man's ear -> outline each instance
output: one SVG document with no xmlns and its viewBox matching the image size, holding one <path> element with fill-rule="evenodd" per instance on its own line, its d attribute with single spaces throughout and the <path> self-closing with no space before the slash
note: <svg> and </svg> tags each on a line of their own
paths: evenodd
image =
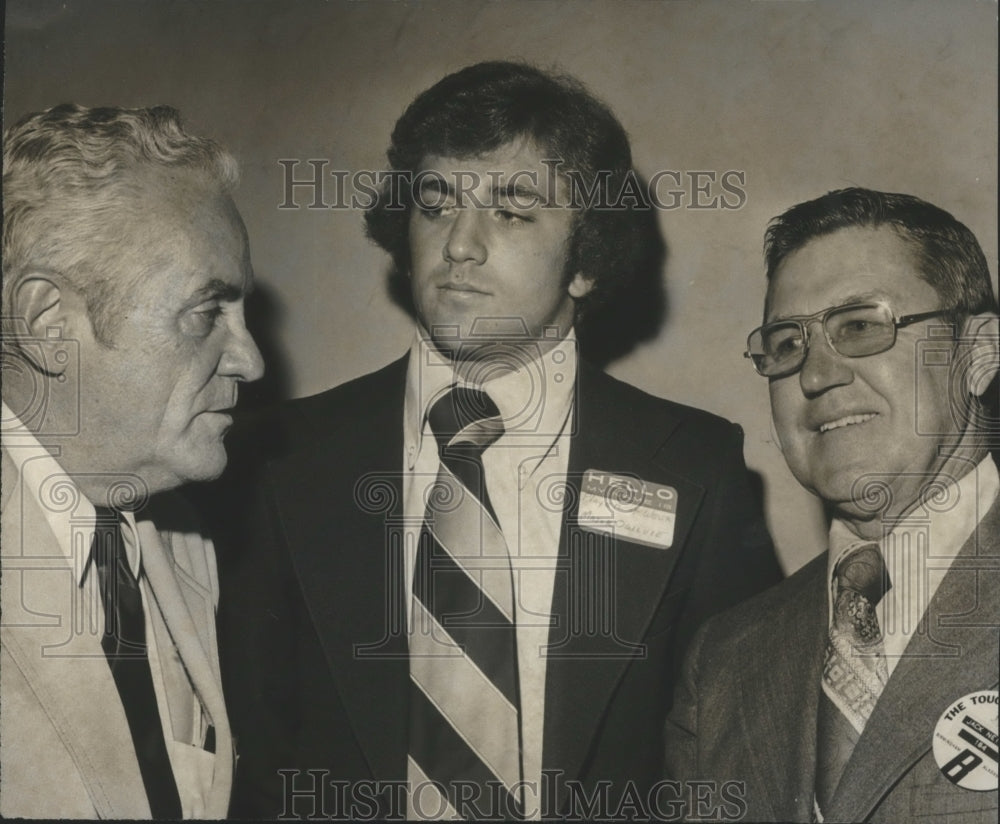
<svg viewBox="0 0 1000 824">
<path fill-rule="evenodd" d="M 578 300 L 584 297 L 590 293 L 594 286 L 594 279 L 585 277 L 581 272 L 577 272 L 570 281 L 568 285 L 568 292 L 571 297 Z"/>
<path fill-rule="evenodd" d="M 54 277 L 46 275 L 30 275 L 20 282 L 14 290 L 11 309 L 15 317 L 23 319 L 31 336 L 35 338 L 45 338 L 46 329 L 57 324 L 56 319 L 62 310 L 61 299 L 61 287 Z"/>
<path fill-rule="evenodd" d="M 969 317 L 963 327 L 960 343 L 972 347 L 967 359 L 968 365 L 965 374 L 966 390 L 977 397 L 984 394 L 1000 369 L 1000 318 L 994 312 L 986 312 Z"/>
<path fill-rule="evenodd" d="M 77 295 L 68 295 L 66 286 L 57 276 L 44 273 L 32 273 L 21 280 L 13 290 L 9 310 L 14 320 L 19 335 L 26 335 L 31 345 L 19 347 L 20 351 L 38 370 L 54 376 L 64 372 L 67 364 L 65 358 L 54 358 L 56 349 L 65 349 L 63 341 L 77 333 L 74 323 L 72 305 L 83 300 Z"/>
</svg>

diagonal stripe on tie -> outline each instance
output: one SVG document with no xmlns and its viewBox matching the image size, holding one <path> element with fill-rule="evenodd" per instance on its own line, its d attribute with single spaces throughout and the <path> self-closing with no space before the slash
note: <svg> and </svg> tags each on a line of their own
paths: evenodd
<svg viewBox="0 0 1000 824">
<path fill-rule="evenodd" d="M 413 618 L 410 637 L 411 719 L 409 750 L 411 793 L 421 775 L 441 784 L 445 795 L 459 815 L 466 815 L 467 802 L 473 801 L 475 817 L 523 817 L 519 799 L 512 791 L 522 778 L 513 581 L 508 550 L 491 505 L 485 483 L 481 454 L 503 434 L 502 419 L 489 397 L 480 391 L 454 388 L 432 405 L 427 417 L 439 446 L 440 465 L 437 482 L 428 499 L 424 527 L 419 538 L 413 584 Z"/>
<path fill-rule="evenodd" d="M 515 630 L 469 575 L 427 532 L 421 536 L 417 567 L 425 572 L 414 576 L 413 627 L 410 654 L 411 680 L 429 698 L 434 710 L 415 708 L 415 718 L 422 720 L 428 733 L 420 740 L 432 739 L 441 747 L 455 740 L 443 727 L 448 727 L 465 741 L 471 752 L 479 757 L 486 772 L 470 768 L 466 759 L 455 762 L 446 753 L 432 764 L 421 758 L 422 747 L 410 750 L 430 776 L 441 781 L 479 781 L 488 774 L 490 781 L 512 787 L 520 778 L 520 758 L 518 709 L 519 701 L 514 657 L 516 653 Z M 428 566 L 429 557 L 435 558 L 433 569 Z M 450 772 L 461 765 L 460 773 Z"/>
<path fill-rule="evenodd" d="M 491 734 L 496 729 L 516 733 L 518 719 L 517 706 L 470 657 L 463 655 L 445 631 L 425 611 L 414 619 L 427 622 L 437 651 L 414 657 L 411 666 L 411 677 L 430 700 L 501 779 L 510 784 L 518 781 L 516 753 L 503 746 L 503 739 Z M 471 688 L 460 696 L 454 696 L 449 683 L 443 684 L 437 677 L 440 658 L 450 658 L 450 676 Z"/>
<path fill-rule="evenodd" d="M 449 802 L 457 809 L 463 806 L 459 801 L 462 783 L 475 786 L 479 791 L 471 799 L 483 817 L 523 818 L 520 801 L 510 790 L 512 783 L 504 786 L 496 774 L 485 765 L 479 756 L 449 723 L 433 726 L 433 734 L 421 738 L 416 742 L 411 742 L 411 756 L 427 777 L 442 784 Z M 414 690 L 411 699 L 411 711 L 430 716 L 436 713 L 436 707 L 430 703 L 420 690 Z"/>
<path fill-rule="evenodd" d="M 453 490 L 455 483 L 463 493 L 474 501 L 476 506 L 486 513 L 488 520 L 499 530 L 498 521 L 486 488 L 481 458 L 483 446 L 469 442 L 453 442 L 442 445 L 440 450 L 442 471 L 437 480 L 438 487 L 447 488 L 450 494 L 454 494 Z"/>
<path fill-rule="evenodd" d="M 471 495 L 457 493 L 449 498 L 448 512 L 434 512 L 433 500 L 429 505 L 425 521 L 426 529 L 450 558 L 450 562 L 458 565 L 469 575 L 474 585 L 483 590 L 493 603 L 503 614 L 507 623 L 513 622 L 510 562 L 506 544 L 500 530 L 492 521 L 483 518 L 483 510 Z M 435 553 L 430 560 L 435 571 L 439 564 L 449 564 Z M 476 524 L 478 528 L 469 529 L 468 524 Z"/>
<path fill-rule="evenodd" d="M 408 772 L 413 778 L 412 783 L 415 789 L 408 797 L 407 820 L 457 820 L 461 818 L 449 801 L 440 784 L 433 782 L 423 771 L 413 757 L 408 756 Z"/>
<path fill-rule="evenodd" d="M 424 588 L 424 576 L 414 576 L 414 633 L 422 637 L 427 630 L 433 634 L 435 627 L 441 627 L 455 644 L 516 708 L 518 700 L 514 672 L 507 659 L 513 642 L 513 627 L 468 576 L 439 546 L 435 557 L 444 562 L 439 568 L 436 561 L 431 586 L 436 597 L 428 598 Z M 434 626 L 426 625 L 423 615 L 433 620 Z M 429 652 L 421 647 L 419 653 L 423 655 Z M 435 608 L 427 606 L 433 600 Z M 430 654 L 440 657 L 440 651 Z"/>
</svg>

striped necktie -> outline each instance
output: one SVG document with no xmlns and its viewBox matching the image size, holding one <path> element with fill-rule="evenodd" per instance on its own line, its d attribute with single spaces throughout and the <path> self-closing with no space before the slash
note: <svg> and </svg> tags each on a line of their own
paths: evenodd
<svg viewBox="0 0 1000 824">
<path fill-rule="evenodd" d="M 478 390 L 454 388 L 432 405 L 427 417 L 438 444 L 440 462 L 437 479 L 429 494 L 414 570 L 410 643 L 410 738 L 409 742 L 410 818 L 522 818 L 523 813 L 518 682 L 512 570 L 508 550 L 486 490 L 481 454 L 503 434 L 502 418 L 489 396 Z"/>
<path fill-rule="evenodd" d="M 827 642 L 818 715 L 817 742 L 816 802 L 820 812 L 830 804 L 846 764 L 888 679 L 882 634 L 874 608 L 891 586 L 878 544 L 866 544 L 850 551 L 837 563 L 834 572 L 834 616 Z"/>
</svg>

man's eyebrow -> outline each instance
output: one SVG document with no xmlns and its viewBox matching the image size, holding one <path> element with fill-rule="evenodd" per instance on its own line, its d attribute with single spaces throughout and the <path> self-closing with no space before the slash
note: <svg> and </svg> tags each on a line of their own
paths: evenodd
<svg viewBox="0 0 1000 824">
<path fill-rule="evenodd" d="M 209 299 L 217 299 L 225 301 L 237 301 L 246 294 L 252 286 L 252 279 L 248 277 L 245 288 L 218 278 L 213 278 L 192 294 L 190 303 L 194 304 Z"/>
<path fill-rule="evenodd" d="M 857 303 L 864 303 L 873 302 L 879 300 L 885 300 L 885 294 L 879 291 L 872 290 L 846 296 L 838 305 L 847 305 Z"/>
<path fill-rule="evenodd" d="M 877 291 L 869 291 L 853 294 L 843 297 L 839 302 L 828 307 L 824 307 L 824 311 L 827 309 L 861 303 L 870 303 L 878 301 L 883 301 L 887 298 L 884 293 Z M 799 314 L 785 314 L 775 316 L 765 321 L 766 325 L 767 324 L 793 319 L 797 319 L 810 316 Z"/>
<path fill-rule="evenodd" d="M 492 186 L 491 193 L 494 197 L 499 196 L 517 199 L 531 203 L 537 203 L 538 199 L 541 195 L 541 191 L 534 186 L 523 184 L 519 182 L 513 184 L 509 182 L 505 186 Z"/>
<path fill-rule="evenodd" d="M 429 189 L 433 188 L 436 192 L 442 192 L 450 194 L 454 192 L 454 188 L 443 176 L 436 174 L 429 174 L 421 177 L 419 185 L 419 190 Z"/>
<path fill-rule="evenodd" d="M 537 203 L 542 193 L 538 188 L 518 182 L 508 182 L 504 184 L 491 187 L 489 205 L 499 204 L 501 198 L 521 201 L 520 205 Z M 445 178 L 435 175 L 428 175 L 420 180 L 419 191 L 426 190 L 450 196 L 455 195 L 457 188 Z"/>
</svg>

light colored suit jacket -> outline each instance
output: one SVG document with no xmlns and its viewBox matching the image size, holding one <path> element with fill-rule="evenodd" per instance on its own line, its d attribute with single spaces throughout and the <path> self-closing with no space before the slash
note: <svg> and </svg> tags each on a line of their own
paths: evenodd
<svg viewBox="0 0 1000 824">
<path fill-rule="evenodd" d="M 668 724 L 667 766 L 669 778 L 745 782 L 745 813 L 734 804 L 716 814 L 756 821 L 811 821 L 815 775 L 817 711 L 827 625 L 827 559 L 824 553 L 777 587 L 707 622 L 692 645 Z M 953 785 L 939 770 L 932 751 L 932 736 L 938 719 L 951 703 L 971 692 L 997 688 L 1000 669 L 1000 507 L 997 500 L 961 550 L 928 606 L 925 627 L 914 635 L 887 684 L 847 764 L 836 793 L 824 815 L 827 822 L 940 822 L 977 824 L 997 821 L 998 793 L 966 790 Z"/>
<path fill-rule="evenodd" d="M 4 817 L 63 818 L 150 818 L 150 812 L 126 717 L 102 648 L 98 608 L 88 588 L 77 587 L 73 569 L 81 558 L 66 558 L 34 496 L 23 491 L 12 461 L 4 451 L 2 502 L 2 621 L 0 635 L 0 812 Z M 220 682 L 215 625 L 218 590 L 213 546 L 194 528 L 192 517 L 181 500 L 171 495 L 155 496 L 136 518 L 144 569 L 151 595 L 147 604 L 165 673 L 186 674 L 188 683 L 168 695 L 190 714 L 194 692 L 216 731 L 211 785 L 203 792 L 203 818 L 222 818 L 227 812 L 233 772 L 233 747 Z M 174 728 L 174 739 L 190 744 L 191 729 Z M 74 506 L 72 494 L 61 499 L 66 506 Z M 73 555 L 89 552 L 89 547 L 77 546 Z M 176 655 L 183 667 L 173 666 Z M 184 718 L 181 710 L 171 717 Z"/>
</svg>

